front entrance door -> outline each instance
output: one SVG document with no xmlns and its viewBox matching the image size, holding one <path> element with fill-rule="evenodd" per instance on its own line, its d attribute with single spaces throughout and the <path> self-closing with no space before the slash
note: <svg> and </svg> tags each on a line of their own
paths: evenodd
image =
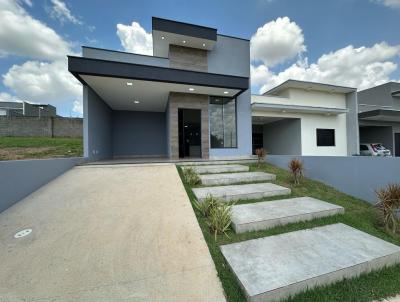
<svg viewBox="0 0 400 302">
<path fill-rule="evenodd" d="M 189 157 L 196 158 L 201 158 L 201 110 L 193 109 L 178 109 L 179 147 L 179 158 Z"/>
<path fill-rule="evenodd" d="M 400 157 L 400 133 L 395 133 L 395 155 L 396 157 Z"/>
</svg>

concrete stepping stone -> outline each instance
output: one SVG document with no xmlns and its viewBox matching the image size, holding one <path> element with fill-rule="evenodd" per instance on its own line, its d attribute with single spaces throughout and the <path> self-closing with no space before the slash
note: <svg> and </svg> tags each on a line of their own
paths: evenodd
<svg viewBox="0 0 400 302">
<path fill-rule="evenodd" d="M 263 230 L 271 228 L 280 225 L 303 221 L 312 220 L 316 218 L 324 217 L 344 213 L 344 208 L 333 204 L 329 203 L 310 197 L 297 197 L 299 198 L 294 198 L 272 201 L 261 202 L 250 204 L 236 205 L 232 207 L 232 225 L 236 233 L 241 233 L 250 231 Z"/>
<path fill-rule="evenodd" d="M 196 188 L 192 189 L 198 201 L 202 201 L 209 195 L 219 198 L 226 201 L 233 201 L 241 199 L 254 199 L 274 196 L 287 195 L 291 194 L 291 190 L 287 188 L 275 184 L 269 183 L 259 183 L 255 184 L 246 184 L 238 185 L 218 186 L 212 187 Z"/>
<path fill-rule="evenodd" d="M 200 175 L 200 178 L 203 185 L 226 185 L 243 182 L 271 181 L 276 179 L 276 175 L 262 172 L 243 172 L 241 173 L 230 173 L 210 174 Z"/>
<path fill-rule="evenodd" d="M 278 301 L 289 297 L 313 287 L 330 284 L 346 278 L 350 278 L 400 262 L 400 247 L 340 223 L 331 225 L 309 229 L 221 246 L 221 250 L 231 269 L 238 279 L 248 301 Z"/>
<path fill-rule="evenodd" d="M 204 165 L 202 166 L 190 166 L 196 173 L 201 174 L 224 173 L 231 172 L 247 172 L 249 171 L 249 167 L 244 165 Z"/>
</svg>

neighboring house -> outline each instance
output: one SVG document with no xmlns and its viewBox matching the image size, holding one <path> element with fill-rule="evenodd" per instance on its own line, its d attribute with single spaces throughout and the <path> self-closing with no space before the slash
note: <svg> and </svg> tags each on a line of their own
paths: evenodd
<svg viewBox="0 0 400 302">
<path fill-rule="evenodd" d="M 56 117 L 56 107 L 48 104 L 47 105 L 41 104 L 35 104 L 29 103 L 25 101 L 11 102 L 0 101 L 0 116 L 15 117 L 15 116 L 40 117 Z"/>
<path fill-rule="evenodd" d="M 82 57 L 68 56 L 68 69 L 83 85 L 84 147 L 85 156 L 93 160 L 105 158 L 136 157 L 167 157 L 173 159 L 192 157 L 197 158 L 236 158 L 251 156 L 251 101 L 249 89 L 250 63 L 249 40 L 217 34 L 217 29 L 152 17 L 153 56 L 144 55 L 87 47 L 83 47 Z"/>
<path fill-rule="evenodd" d="M 388 82 L 388 83 L 371 88 L 358 92 L 358 100 L 359 114 L 358 114 L 360 130 L 360 143 L 381 143 L 392 152 L 393 155 L 400 156 L 400 83 L 394 82 Z"/>
<path fill-rule="evenodd" d="M 262 147 L 270 154 L 289 155 L 310 155 L 333 156 L 344 156 L 358 154 L 359 150 L 358 142 L 357 99 L 356 89 L 347 87 L 293 80 L 289 80 L 261 95 L 252 95 L 253 150 Z"/>
</svg>

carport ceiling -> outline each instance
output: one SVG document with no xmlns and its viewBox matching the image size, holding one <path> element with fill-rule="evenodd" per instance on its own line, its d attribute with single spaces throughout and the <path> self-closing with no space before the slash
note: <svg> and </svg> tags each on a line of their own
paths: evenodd
<svg viewBox="0 0 400 302">
<path fill-rule="evenodd" d="M 232 89 L 212 87 L 170 83 L 138 80 L 108 77 L 85 75 L 80 75 L 83 79 L 109 106 L 114 110 L 142 111 L 165 112 L 169 94 L 171 92 L 177 92 L 232 97 L 240 91 L 236 89 Z"/>
<path fill-rule="evenodd" d="M 259 116 L 253 116 L 252 119 L 252 123 L 255 124 L 260 124 L 260 125 L 272 123 L 281 120 L 285 119 L 287 118 L 277 117 Z"/>
</svg>

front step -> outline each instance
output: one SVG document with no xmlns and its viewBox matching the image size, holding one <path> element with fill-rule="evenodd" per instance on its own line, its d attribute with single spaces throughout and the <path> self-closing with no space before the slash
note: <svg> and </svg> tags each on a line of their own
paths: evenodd
<svg viewBox="0 0 400 302">
<path fill-rule="evenodd" d="M 236 205 L 232 207 L 232 225 L 236 233 L 241 233 L 250 231 L 265 230 L 276 226 L 303 221 L 311 220 L 318 218 L 344 213 L 344 209 L 343 207 L 332 204 L 310 197 L 301 197 L 295 198 L 262 202 L 251 204 Z"/>
<path fill-rule="evenodd" d="M 189 161 L 179 161 L 176 165 L 183 166 L 188 166 L 207 165 L 216 165 L 235 164 L 253 164 L 258 162 L 258 160 L 253 158 L 250 158 L 246 159 L 242 159 L 222 160 L 209 160 Z"/>
<path fill-rule="evenodd" d="M 241 199 L 255 199 L 274 196 L 287 195 L 291 194 L 291 190 L 287 188 L 275 184 L 269 183 L 259 183 L 257 184 L 249 184 L 237 185 L 221 186 L 198 188 L 192 189 L 198 201 L 202 201 L 209 195 L 219 198 L 225 201 L 233 201 Z"/>
<path fill-rule="evenodd" d="M 243 182 L 252 182 L 267 181 L 276 180 L 276 175 L 262 172 L 244 172 L 242 173 L 232 173 L 210 174 L 200 175 L 200 178 L 203 185 L 226 185 Z"/>
<path fill-rule="evenodd" d="M 204 166 L 198 165 L 200 166 L 187 166 L 187 168 L 192 168 L 196 173 L 201 174 L 226 173 L 229 172 L 246 172 L 250 171 L 248 166 L 240 165 L 202 165 Z"/>
<path fill-rule="evenodd" d="M 340 223 L 331 225 L 309 229 L 221 246 L 221 250 L 231 269 L 236 276 L 246 295 L 247 301 L 279 301 L 311 288 L 329 284 L 375 270 L 388 266 L 400 263 L 400 247 Z"/>
</svg>

